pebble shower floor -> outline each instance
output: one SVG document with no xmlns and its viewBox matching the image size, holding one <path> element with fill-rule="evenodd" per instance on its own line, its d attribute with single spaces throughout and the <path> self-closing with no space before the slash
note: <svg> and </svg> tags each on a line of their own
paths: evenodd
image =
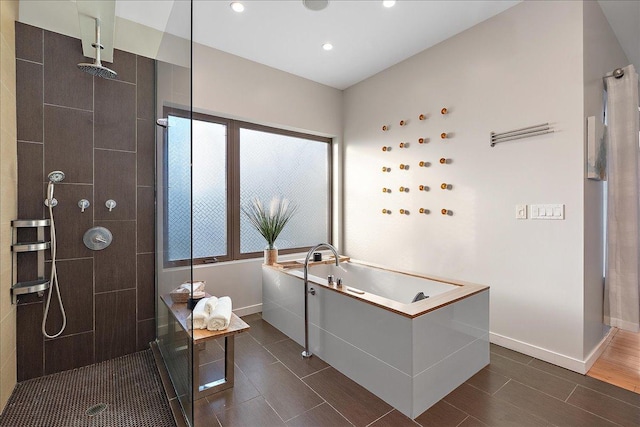
<svg viewBox="0 0 640 427">
<path fill-rule="evenodd" d="M 17 384 L 0 418 L 0 426 L 24 427 L 89 427 L 175 427 L 173 417 L 167 400 L 164 393 L 151 350 L 147 350 L 97 364 L 30 380 Z M 95 406 L 106 403 L 106 408 L 102 411 L 103 406 Z"/>
</svg>

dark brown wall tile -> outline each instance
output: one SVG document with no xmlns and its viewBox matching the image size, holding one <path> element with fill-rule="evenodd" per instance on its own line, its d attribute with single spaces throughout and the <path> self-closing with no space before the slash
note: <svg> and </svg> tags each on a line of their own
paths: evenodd
<svg viewBox="0 0 640 427">
<path fill-rule="evenodd" d="M 150 342 L 154 341 L 156 336 L 155 319 L 148 319 L 150 320 L 138 321 L 137 340 L 138 343 L 136 351 L 140 351 L 149 349 Z"/>
<path fill-rule="evenodd" d="M 66 326 L 61 336 L 65 336 L 82 332 L 89 332 L 93 330 L 93 258 L 62 261 L 56 263 L 57 274 L 61 297 L 66 315 Z M 62 319 L 56 292 L 52 296 L 46 327 L 48 334 L 55 334 L 61 329 Z M 51 263 L 47 262 L 47 272 L 51 267 Z"/>
<path fill-rule="evenodd" d="M 45 341 L 45 375 L 85 366 L 94 363 L 94 353 L 93 349 L 94 339 L 94 335 L 92 332 L 80 334 Z"/>
<path fill-rule="evenodd" d="M 42 184 L 44 179 L 43 172 L 43 144 L 18 142 L 17 148 L 18 166 L 18 214 L 19 218 L 34 219 L 42 218 L 44 213 L 43 206 L 44 195 L 42 191 Z"/>
<path fill-rule="evenodd" d="M 128 151 L 135 151 L 136 144 L 135 140 L 136 134 L 135 128 L 136 124 L 135 112 L 136 98 L 135 85 L 113 80 L 100 79 L 95 80 L 95 147 Z"/>
<path fill-rule="evenodd" d="M 136 84 L 136 55 L 116 49 L 113 50 L 113 63 L 109 64 L 104 64 L 106 67 L 111 69 L 117 73 L 117 80 Z"/>
<path fill-rule="evenodd" d="M 135 153 L 103 150 L 95 150 L 95 191 L 96 207 L 94 211 L 96 220 L 136 220 L 136 188 L 135 175 L 136 157 Z M 109 198 L 116 201 L 117 205 L 111 212 L 105 207 L 105 203 Z M 134 238 L 133 233 L 128 238 Z"/>
<path fill-rule="evenodd" d="M 155 180 L 155 133 L 156 127 L 155 123 L 151 120 L 138 119 L 137 124 L 137 185 L 142 186 L 154 186 Z"/>
<path fill-rule="evenodd" d="M 151 187 L 138 187 L 137 192 L 137 253 L 145 253 L 154 252 L 155 248 L 155 212 L 154 189 Z"/>
<path fill-rule="evenodd" d="M 155 253 L 137 255 L 137 319 L 140 320 L 155 318 Z"/>
<path fill-rule="evenodd" d="M 155 337 L 154 193 L 155 177 L 155 64 L 153 60 L 116 50 L 113 64 L 104 64 L 118 72 L 118 81 L 106 81 L 77 70 L 77 63 L 94 61 L 83 56 L 80 40 L 16 22 L 18 133 L 22 141 L 18 145 L 18 194 L 19 216 L 25 218 L 44 218 L 50 216 L 43 204 L 47 183 L 46 174 L 54 169 L 65 172 L 65 181 L 55 186 L 55 196 L 59 203 L 54 209 L 58 242 L 58 271 L 60 287 L 67 314 L 67 326 L 61 338 L 44 340 L 41 330 L 43 298 L 33 294 L 19 298 L 17 343 L 18 351 L 18 377 L 20 381 L 105 360 L 146 348 Z M 83 232 L 95 225 L 104 225 L 113 232 L 114 242 L 104 251 L 89 251 L 82 242 Z M 32 253 L 18 254 L 18 281 L 38 279 L 37 255 Z M 62 323 L 57 303 L 53 297 L 47 331 L 56 333 Z M 36 241 L 35 229 L 19 230 L 20 241 Z M 83 214 L 76 204 L 84 197 L 92 204 Z M 110 213 L 105 206 L 106 199 L 116 199 L 117 207 Z M 46 262 L 44 275 L 48 277 L 51 264 Z M 48 250 L 44 258 L 51 258 Z"/>
<path fill-rule="evenodd" d="M 54 170 L 62 170 L 65 174 L 64 183 L 93 183 L 93 127 L 92 123 L 93 114 L 89 112 L 47 105 L 44 110 L 45 179 L 47 174 Z"/>
<path fill-rule="evenodd" d="M 44 103 L 88 110 L 93 110 L 93 77 L 77 68 L 77 63 L 93 62 L 93 59 L 85 58 L 82 53 L 81 40 L 48 31 L 44 33 Z"/>
<path fill-rule="evenodd" d="M 93 226 L 93 217 L 92 212 L 93 204 L 93 186 L 82 184 L 64 184 L 64 182 L 54 186 L 54 196 L 58 201 L 57 206 L 53 208 L 53 211 L 57 241 L 57 259 L 61 260 L 73 258 L 85 258 L 93 256 L 93 252 L 87 248 L 83 243 L 83 236 L 86 231 Z M 80 199 L 88 199 L 92 204 L 83 214 L 77 204 Z M 45 216 L 49 218 L 48 208 Z M 47 252 L 47 258 L 49 258 L 49 253 Z"/>
<path fill-rule="evenodd" d="M 96 223 L 96 226 L 103 226 L 110 230 L 113 236 L 113 240 L 110 246 L 103 250 L 94 252 L 95 270 L 95 292 L 98 293 L 124 289 L 136 289 L 135 221 L 106 221 Z M 134 292 L 134 308 L 135 306 L 135 290 Z M 134 310 L 134 321 L 136 320 Z M 96 310 L 98 305 L 96 302 Z"/>
<path fill-rule="evenodd" d="M 38 279 L 38 260 L 37 253 L 32 252 L 17 253 L 17 279 L 19 282 L 30 281 Z M 38 294 L 26 294 L 18 297 L 18 303 L 29 303 L 39 301 L 42 299 L 36 295 Z M 19 239 L 19 241 L 24 242 L 34 241 L 38 239 Z"/>
<path fill-rule="evenodd" d="M 41 332 L 41 325 L 43 313 L 43 306 L 41 302 L 32 304 L 18 305 L 17 310 L 16 328 L 18 332 L 17 337 L 17 380 L 21 381 L 42 376 L 44 372 L 43 350 L 44 342 L 43 336 Z"/>
<path fill-rule="evenodd" d="M 155 61 L 151 59 L 139 56 L 137 56 L 137 113 L 137 118 L 147 119 L 153 121 L 155 120 Z"/>
<path fill-rule="evenodd" d="M 16 58 L 18 58 L 41 63 L 43 62 L 43 30 L 39 28 L 18 22 L 15 22 L 15 38 Z"/>
<path fill-rule="evenodd" d="M 134 352 L 137 348 L 136 337 L 136 321 L 135 317 L 136 305 L 136 290 L 131 290 L 122 291 L 99 294 L 95 295 L 96 313 L 96 324 L 95 328 L 96 340 L 96 361 L 99 362 Z"/>
<path fill-rule="evenodd" d="M 16 60 L 16 91 L 21 95 L 16 98 L 17 118 L 17 140 L 43 142 L 43 66 L 38 64 L 21 60 Z"/>
</svg>

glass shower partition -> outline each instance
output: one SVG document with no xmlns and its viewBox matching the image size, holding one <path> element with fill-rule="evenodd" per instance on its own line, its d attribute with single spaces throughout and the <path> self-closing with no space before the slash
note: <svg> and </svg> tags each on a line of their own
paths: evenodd
<svg viewBox="0 0 640 427">
<path fill-rule="evenodd" d="M 192 1 L 173 1 L 158 47 L 156 62 L 156 181 L 156 325 L 157 345 L 176 393 L 176 397 L 188 425 L 194 426 L 193 358 L 194 350 L 188 307 L 193 290 L 192 222 L 192 133 L 191 129 L 192 99 L 191 71 L 192 67 Z M 180 110 L 181 121 L 169 113 Z"/>
</svg>

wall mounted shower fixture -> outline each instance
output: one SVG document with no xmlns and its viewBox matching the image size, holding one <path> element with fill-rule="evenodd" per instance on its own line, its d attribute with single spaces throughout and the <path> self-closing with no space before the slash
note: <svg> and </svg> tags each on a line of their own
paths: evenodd
<svg viewBox="0 0 640 427">
<path fill-rule="evenodd" d="M 55 207 L 58 203 L 57 199 L 54 198 L 54 189 L 55 185 L 54 184 L 62 182 L 64 180 L 65 176 L 64 172 L 57 170 L 49 173 L 48 176 L 49 183 L 47 187 L 47 195 L 44 201 L 45 206 L 49 207 Z"/>
<path fill-rule="evenodd" d="M 91 45 L 96 49 L 95 63 L 80 63 L 76 66 L 81 70 L 95 76 L 107 79 L 115 79 L 117 76 L 117 72 L 103 66 L 101 62 L 101 50 L 105 48 L 101 43 L 100 22 L 100 18 L 95 18 L 95 42 Z"/>
<path fill-rule="evenodd" d="M 78 207 L 81 208 L 81 213 L 84 213 L 85 209 L 89 207 L 90 206 L 90 202 L 86 199 L 80 199 L 82 200 L 78 201 Z"/>
<path fill-rule="evenodd" d="M 117 205 L 116 201 L 112 199 L 110 199 L 105 202 L 105 205 L 108 209 L 110 213 L 114 207 L 115 208 Z"/>
<path fill-rule="evenodd" d="M 83 236 L 83 242 L 88 249 L 96 251 L 105 249 L 111 244 L 113 237 L 111 232 L 107 228 L 101 227 L 94 227 L 87 230 Z"/>
</svg>

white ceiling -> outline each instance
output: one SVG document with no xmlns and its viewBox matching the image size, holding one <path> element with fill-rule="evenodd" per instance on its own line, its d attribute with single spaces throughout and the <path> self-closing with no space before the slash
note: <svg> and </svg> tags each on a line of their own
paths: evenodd
<svg viewBox="0 0 640 427">
<path fill-rule="evenodd" d="M 194 6 L 193 39 L 200 43 L 340 89 L 348 87 L 515 5 L 519 1 L 400 1 L 392 8 L 384 8 L 381 1 L 330 1 L 328 7 L 320 12 L 306 9 L 301 0 L 278 1 L 244 0 L 245 12 L 237 13 L 230 8 L 230 1 L 195 1 Z M 116 11 L 121 17 L 150 26 L 156 25 L 149 11 L 148 1 L 118 1 Z M 335 48 L 329 53 L 320 47 L 326 42 L 331 42 Z M 170 32 L 177 32 L 175 28 L 168 26 Z"/>
<path fill-rule="evenodd" d="M 242 13 L 233 12 L 229 6 L 231 0 L 194 0 L 194 13 L 193 38 L 197 42 L 340 89 L 348 87 L 450 37 L 475 25 L 517 4 L 520 0 L 472 1 L 399 0 L 394 7 L 387 9 L 382 6 L 382 1 L 348 0 L 332 0 L 326 9 L 316 12 L 306 9 L 300 0 L 243 0 L 247 9 Z M 181 0 L 115 0 L 115 13 L 118 17 L 182 37 L 189 37 L 189 2 Z M 20 21 L 79 38 L 79 30 L 76 3 L 94 0 L 20 0 Z M 640 1 L 603 0 L 599 2 L 630 61 L 640 70 Z M 335 48 L 327 53 L 320 46 L 330 41 Z"/>
</svg>

